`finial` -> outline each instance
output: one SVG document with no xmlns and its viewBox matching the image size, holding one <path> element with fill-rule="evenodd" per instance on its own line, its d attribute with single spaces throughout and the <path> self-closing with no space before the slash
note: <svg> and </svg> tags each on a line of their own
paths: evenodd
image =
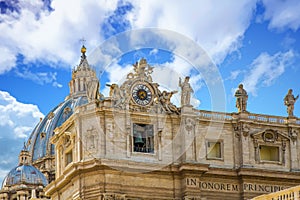
<svg viewBox="0 0 300 200">
<path fill-rule="evenodd" d="M 80 39 L 80 40 L 82 44 L 81 53 L 82 53 L 82 57 L 85 58 L 86 57 L 85 52 L 86 54 L 86 47 L 84 45 L 86 41 L 84 38 L 84 37 Z"/>
<path fill-rule="evenodd" d="M 83 45 L 81 49 L 81 53 L 84 54 L 86 53 L 86 47 Z"/>
</svg>

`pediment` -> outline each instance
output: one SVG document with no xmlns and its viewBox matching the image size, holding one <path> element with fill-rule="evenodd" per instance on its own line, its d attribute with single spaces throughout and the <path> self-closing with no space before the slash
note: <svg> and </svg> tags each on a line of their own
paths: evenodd
<svg viewBox="0 0 300 200">
<path fill-rule="evenodd" d="M 288 140 L 289 140 L 289 137 L 283 133 L 277 130 L 271 129 L 266 129 L 266 130 L 255 133 L 252 134 L 251 137 L 256 140 L 261 140 L 265 142 L 274 143 L 279 141 Z"/>
</svg>

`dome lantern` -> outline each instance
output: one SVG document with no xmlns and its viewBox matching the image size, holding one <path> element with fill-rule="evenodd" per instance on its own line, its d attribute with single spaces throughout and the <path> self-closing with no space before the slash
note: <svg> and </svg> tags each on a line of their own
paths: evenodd
<svg viewBox="0 0 300 200">
<path fill-rule="evenodd" d="M 93 82 L 97 82 L 99 85 L 99 81 L 96 75 L 96 73 L 94 69 L 92 69 L 87 60 L 86 51 L 87 51 L 86 47 L 82 44 L 81 53 L 82 53 L 80 62 L 78 66 L 72 71 L 72 79 L 69 83 L 70 93 L 70 97 L 73 96 L 73 97 L 87 95 L 89 83 Z"/>
<path fill-rule="evenodd" d="M 31 157 L 29 151 L 28 151 L 26 146 L 24 142 L 24 146 L 19 155 L 19 163 L 20 167 L 22 165 L 29 165 L 30 163 Z"/>
</svg>

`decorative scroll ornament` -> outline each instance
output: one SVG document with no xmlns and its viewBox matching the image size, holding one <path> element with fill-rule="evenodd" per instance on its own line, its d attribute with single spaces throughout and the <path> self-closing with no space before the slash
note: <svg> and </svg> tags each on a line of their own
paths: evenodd
<svg viewBox="0 0 300 200">
<path fill-rule="evenodd" d="M 266 130 L 266 131 L 262 133 L 262 137 L 265 142 L 270 142 L 275 143 L 273 142 L 277 141 L 278 137 L 278 135 L 277 131 L 271 130 Z"/>
</svg>

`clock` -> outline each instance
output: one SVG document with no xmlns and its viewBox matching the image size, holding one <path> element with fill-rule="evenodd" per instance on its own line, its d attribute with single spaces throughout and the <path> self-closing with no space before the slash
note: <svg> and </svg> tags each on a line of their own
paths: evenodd
<svg viewBox="0 0 300 200">
<path fill-rule="evenodd" d="M 141 82 L 134 84 L 131 91 L 133 101 L 137 104 L 142 106 L 146 106 L 150 104 L 152 102 L 153 98 L 153 91 L 151 87 L 151 86 L 146 83 L 139 83 Z"/>
</svg>

